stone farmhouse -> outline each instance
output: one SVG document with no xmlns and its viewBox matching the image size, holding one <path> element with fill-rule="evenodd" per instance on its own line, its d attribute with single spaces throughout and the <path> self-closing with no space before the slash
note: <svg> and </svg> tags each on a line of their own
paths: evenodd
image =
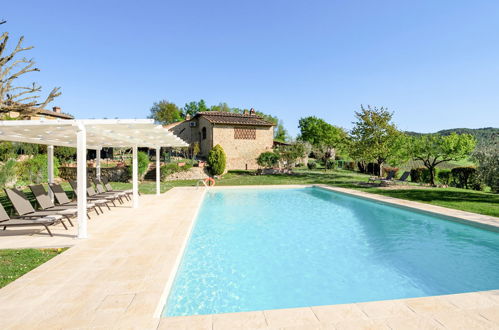
<svg viewBox="0 0 499 330">
<path fill-rule="evenodd" d="M 60 107 L 55 106 L 52 110 L 42 109 L 37 110 L 30 115 L 26 120 L 30 120 L 49 119 L 47 120 L 56 119 L 74 119 L 73 115 L 66 114 L 62 112 Z M 17 118 L 20 116 L 19 112 L 14 111 L 10 111 L 6 114 L 8 114 L 10 118 Z"/>
<path fill-rule="evenodd" d="M 273 146 L 273 128 L 274 124 L 259 117 L 252 108 L 250 111 L 242 114 L 223 112 L 209 111 L 197 113 L 193 118 L 188 118 L 184 121 L 168 125 L 167 128 L 180 138 L 192 145 L 197 141 L 200 146 L 200 157 L 207 157 L 209 152 L 213 146 L 220 144 L 224 150 L 227 156 L 227 169 L 254 169 L 258 168 L 256 158 L 263 152 L 272 150 Z"/>
</svg>

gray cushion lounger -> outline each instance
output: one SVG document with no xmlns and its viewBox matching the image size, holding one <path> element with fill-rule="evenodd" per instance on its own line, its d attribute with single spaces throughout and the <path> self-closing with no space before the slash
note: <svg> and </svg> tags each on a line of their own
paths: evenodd
<svg viewBox="0 0 499 330">
<path fill-rule="evenodd" d="M 67 196 L 64 190 L 61 186 L 61 185 L 53 183 L 49 183 L 49 187 L 52 191 L 54 194 L 54 196 L 57 201 L 59 205 L 76 206 L 77 206 L 77 202 L 72 202 Z M 90 199 L 90 203 L 87 203 L 87 207 L 90 207 L 92 205 L 96 205 L 99 209 L 102 214 L 103 212 L 101 206 L 105 206 L 109 209 L 110 209 L 109 205 L 108 205 L 106 200 L 96 200 Z M 76 191 L 75 194 L 76 196 Z"/>
<path fill-rule="evenodd" d="M 95 177 L 92 181 L 97 189 L 97 192 L 100 194 L 106 194 L 113 195 L 119 198 L 121 197 L 125 197 L 128 200 L 130 200 L 126 192 L 114 191 L 109 191 L 104 188 L 104 186 L 101 181 L 96 178 Z"/>
<path fill-rule="evenodd" d="M 407 171 L 403 173 L 401 177 L 398 180 L 394 181 L 398 183 L 402 183 L 406 182 L 407 178 L 410 176 L 410 172 L 408 171 Z"/>
<path fill-rule="evenodd" d="M 73 225 L 70 219 L 70 212 L 64 211 L 36 211 L 33 207 L 29 201 L 22 192 L 14 188 L 13 189 L 3 188 L 7 196 L 11 202 L 14 208 L 19 216 L 15 218 L 33 218 L 48 217 L 52 218 L 61 222 L 67 230 L 67 227 L 62 218 L 66 218 L 72 227 Z"/>
<path fill-rule="evenodd" d="M 36 199 L 42 210 L 48 210 L 59 211 L 68 210 L 75 210 L 75 205 L 59 205 L 57 206 L 53 203 L 45 189 L 42 184 L 30 185 L 29 187 Z M 87 210 L 94 210 L 97 214 L 99 214 L 94 204 L 90 205 L 87 204 Z M 88 212 L 86 216 L 90 219 Z"/>
<path fill-rule="evenodd" d="M 110 202 L 114 205 L 112 206 L 116 206 L 116 205 L 113 198 L 108 198 L 109 196 L 105 197 L 107 196 L 96 195 L 95 191 L 94 190 L 92 195 L 91 193 L 93 192 L 87 188 L 86 190 L 87 192 L 87 200 L 89 200 L 93 202 L 96 200 Z M 73 180 L 69 180 L 69 182 L 76 196 L 77 196 L 77 182 Z"/>
<path fill-rule="evenodd" d="M 390 171 L 387 176 L 386 178 L 381 178 L 373 177 L 369 178 L 368 182 L 373 182 L 378 180 L 379 181 L 390 181 L 394 178 L 395 174 L 395 172 L 394 171 Z"/>
<path fill-rule="evenodd" d="M 3 227 L 3 231 L 8 227 L 34 226 L 44 226 L 47 231 L 52 238 L 53 235 L 48 227 L 55 224 L 57 220 L 50 218 L 25 219 L 11 219 L 4 209 L 3 205 L 0 204 L 0 227 Z"/>
<path fill-rule="evenodd" d="M 124 193 L 129 196 L 130 196 L 133 194 L 133 190 L 132 189 L 126 190 L 117 190 L 113 189 L 108 178 L 102 175 L 101 180 L 108 192 L 120 192 Z M 140 191 L 139 194 L 140 196 Z"/>
</svg>

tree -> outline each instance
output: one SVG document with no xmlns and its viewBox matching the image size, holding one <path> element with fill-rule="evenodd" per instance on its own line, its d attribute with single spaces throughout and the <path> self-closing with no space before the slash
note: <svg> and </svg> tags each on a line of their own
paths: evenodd
<svg viewBox="0 0 499 330">
<path fill-rule="evenodd" d="M 384 107 L 379 108 L 369 106 L 365 109 L 361 104 L 361 111 L 354 114 L 357 119 L 351 132 L 351 156 L 361 161 L 375 161 L 379 166 L 379 174 L 381 177 L 383 164 L 389 162 L 394 165 L 404 159 L 402 146 L 405 140 L 405 136 L 400 132 L 392 122 L 393 113 L 391 113 Z"/>
<path fill-rule="evenodd" d="M 280 146 L 275 149 L 275 152 L 283 163 L 286 168 L 291 169 L 295 164 L 297 160 L 305 156 L 306 150 L 305 144 L 301 142 L 298 142 L 293 144 Z"/>
<path fill-rule="evenodd" d="M 476 141 L 474 137 L 468 134 L 460 134 L 452 133 L 451 135 L 445 136 L 434 134 L 429 134 L 411 138 L 409 145 L 409 150 L 414 160 L 420 160 L 429 171 L 430 177 L 430 183 L 434 185 L 435 170 L 436 166 L 444 162 L 461 160 L 469 156 L 475 147 Z"/>
<path fill-rule="evenodd" d="M 334 159 L 337 151 L 345 146 L 347 142 L 347 134 L 342 128 L 332 125 L 319 118 L 312 116 L 308 117 L 302 118 L 299 121 L 300 134 L 298 138 L 301 141 L 307 142 L 312 145 L 314 154 L 326 164 L 330 159 Z"/>
<path fill-rule="evenodd" d="M 76 148 L 71 147 L 57 146 L 54 149 L 54 155 L 60 160 L 64 163 L 67 163 L 74 159 L 76 155 Z"/>
<path fill-rule="evenodd" d="M 31 50 L 34 46 L 22 47 L 24 37 L 20 37 L 14 49 L 10 52 L 6 54 L 6 50 L 9 38 L 9 34 L 5 31 L 0 37 L 0 111 L 4 117 L 11 111 L 19 112 L 21 119 L 24 119 L 44 108 L 58 96 L 61 95 L 59 87 L 53 88 L 44 101 L 39 101 L 40 96 L 38 93 L 42 91 L 42 87 L 33 82 L 30 86 L 15 86 L 14 83 L 17 79 L 23 77 L 27 73 L 40 71 L 38 68 L 34 67 L 36 63 L 31 59 L 17 57 L 22 53 Z M 6 23 L 1 21 L 0 24 Z"/>
<path fill-rule="evenodd" d="M 257 159 L 257 164 L 262 167 L 267 168 L 272 168 L 278 164 L 279 160 L 279 156 L 277 153 L 273 152 L 262 152 Z"/>
<path fill-rule="evenodd" d="M 213 147 L 210 151 L 208 155 L 208 161 L 207 161 L 210 171 L 213 175 L 221 175 L 224 173 L 226 165 L 226 155 L 222 147 L 218 144 L 217 145 Z"/>
<path fill-rule="evenodd" d="M 287 130 L 285 129 L 283 124 L 282 121 L 278 120 L 276 127 L 275 125 L 274 134 L 274 140 L 281 142 L 286 142 L 289 140 L 289 136 Z"/>
<path fill-rule="evenodd" d="M 498 136 L 495 136 L 488 145 L 483 144 L 479 145 L 473 153 L 472 156 L 474 160 L 478 163 L 477 171 L 479 179 L 491 188 L 493 192 L 498 193 L 499 191 L 499 140 Z"/>
<path fill-rule="evenodd" d="M 209 110 L 211 111 L 228 112 L 232 112 L 232 108 L 230 108 L 226 102 L 221 102 L 217 105 L 215 105 L 211 106 Z"/>
<path fill-rule="evenodd" d="M 192 146 L 192 159 L 196 159 L 195 158 L 200 152 L 201 151 L 199 142 L 194 142 Z"/>
<path fill-rule="evenodd" d="M 169 102 L 165 100 L 161 100 L 163 101 L 153 103 L 155 104 L 150 108 L 150 114 L 149 118 L 153 119 L 157 122 L 161 124 L 168 124 L 180 121 L 182 120 L 182 113 L 176 104 Z"/>
<path fill-rule="evenodd" d="M 186 103 L 182 111 L 184 116 L 188 115 L 192 117 L 193 116 L 197 113 L 200 112 L 208 111 L 208 107 L 207 107 L 205 102 L 202 98 L 199 102 L 192 101 L 188 103 Z"/>
</svg>

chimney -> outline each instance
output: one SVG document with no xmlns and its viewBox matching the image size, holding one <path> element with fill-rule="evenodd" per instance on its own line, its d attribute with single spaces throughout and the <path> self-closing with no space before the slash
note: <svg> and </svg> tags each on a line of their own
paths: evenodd
<svg viewBox="0 0 499 330">
<path fill-rule="evenodd" d="M 250 112 L 246 109 L 243 110 L 243 115 L 248 115 L 249 113 Z"/>
<path fill-rule="evenodd" d="M 186 120 L 190 120 L 191 119 L 191 115 L 190 114 L 186 114 L 185 119 Z"/>
<path fill-rule="evenodd" d="M 250 115 L 254 116 L 256 114 L 254 108 L 251 108 L 250 111 Z"/>
<path fill-rule="evenodd" d="M 54 106 L 53 108 L 53 112 L 57 113 L 61 113 L 61 108 L 57 106 Z"/>
</svg>

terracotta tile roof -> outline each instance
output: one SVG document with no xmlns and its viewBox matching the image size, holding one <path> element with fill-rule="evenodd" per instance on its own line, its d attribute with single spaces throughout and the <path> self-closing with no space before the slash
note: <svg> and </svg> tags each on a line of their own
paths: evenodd
<svg viewBox="0 0 499 330">
<path fill-rule="evenodd" d="M 68 114 L 63 113 L 59 113 L 49 110 L 43 109 L 39 109 L 34 115 L 40 114 L 41 115 L 63 119 L 74 119 L 74 117 Z"/>
<path fill-rule="evenodd" d="M 241 114 L 231 113 L 227 112 L 205 111 L 207 112 L 201 112 L 196 114 L 194 118 L 203 116 L 202 117 L 208 120 L 209 122 L 217 124 L 239 125 L 258 126 L 274 126 L 274 124 L 265 120 L 261 117 L 257 115 Z"/>
</svg>

